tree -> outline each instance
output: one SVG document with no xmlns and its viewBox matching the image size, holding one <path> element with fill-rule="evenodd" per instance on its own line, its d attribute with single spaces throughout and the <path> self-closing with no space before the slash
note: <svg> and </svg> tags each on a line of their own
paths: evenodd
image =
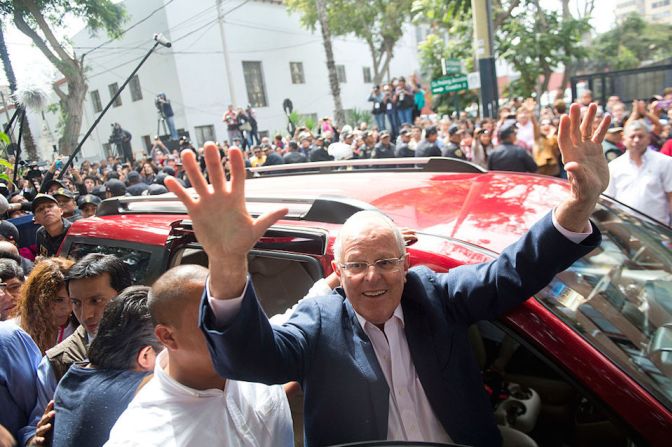
<svg viewBox="0 0 672 447">
<path fill-rule="evenodd" d="M 413 0 L 329 0 L 325 5 L 331 34 L 335 36 L 344 36 L 352 33 L 366 42 L 372 59 L 373 77 L 373 82 L 377 84 L 383 80 L 394 54 L 394 48 L 396 44 L 403 35 L 403 26 L 410 20 Z M 317 21 L 316 4 L 315 0 L 286 0 L 287 7 L 291 11 L 299 12 L 302 16 L 301 21 L 303 25 L 309 29 L 314 29 Z"/>
<path fill-rule="evenodd" d="M 496 36 L 497 53 L 513 66 L 521 77 L 510 84 L 510 92 L 516 96 L 530 96 L 533 92 L 538 96 L 547 90 L 551 75 L 560 65 L 567 65 L 587 56 L 587 51 L 580 45 L 584 34 L 590 30 L 588 19 L 578 19 L 568 18 L 563 21 L 557 12 L 545 10 L 539 6 L 539 0 L 532 0 L 524 7 L 519 9 L 512 15 L 511 20 L 504 21 Z"/>
<path fill-rule="evenodd" d="M 582 68 L 587 71 L 597 71 L 636 68 L 644 63 L 658 61 L 672 56 L 672 26 L 666 24 L 648 23 L 640 15 L 633 13 L 627 17 L 613 29 L 599 35 L 593 42 L 589 49 L 590 57 Z"/>
<path fill-rule="evenodd" d="M 520 74 L 520 78 L 512 83 L 511 92 L 517 95 L 528 96 L 534 92 L 539 93 L 547 89 L 551 74 L 561 64 L 570 64 L 577 59 L 587 55 L 581 44 L 582 36 L 591 29 L 587 18 L 575 19 L 570 16 L 561 20 L 557 12 L 545 10 L 541 7 L 538 0 L 493 0 L 493 25 L 495 36 L 495 54 L 509 62 Z M 468 58 L 473 60 L 472 39 L 472 31 L 470 26 L 456 26 L 456 23 L 471 21 L 471 2 L 464 0 L 416 0 L 414 7 L 416 21 L 425 21 L 435 29 L 448 31 L 450 39 L 468 50 Z"/>
<path fill-rule="evenodd" d="M 83 117 L 83 104 L 88 87 L 85 78 L 83 60 L 76 55 L 67 42 L 56 37 L 54 30 L 63 26 L 63 19 L 69 14 L 85 19 L 89 29 L 93 32 L 103 29 L 112 37 L 118 36 L 121 31 L 120 27 L 126 17 L 123 7 L 110 0 L 13 0 L 0 3 L 0 15 L 11 16 L 16 27 L 31 39 L 36 46 L 66 79 L 67 91 L 63 90 L 60 85 L 53 84 L 53 89 L 58 97 L 64 116 L 64 130 L 59 142 L 60 152 L 69 155 L 77 145 Z"/>
<path fill-rule="evenodd" d="M 334 101 L 336 125 L 340 128 L 345 124 L 345 119 L 340 92 L 340 87 L 336 70 L 334 58 L 333 54 L 332 41 L 326 8 L 324 4 L 324 0 L 315 0 L 317 16 L 320 26 L 325 53 L 330 87 Z"/>
<path fill-rule="evenodd" d="M 5 74 L 9 84 L 10 93 L 13 95 L 15 105 L 18 109 L 19 104 L 17 98 L 14 96 L 17 89 L 17 82 L 5 43 L 4 38 L 3 25 L 0 20 L 0 58 L 2 61 Z M 38 160 L 37 152 L 27 116 L 24 116 L 23 135 L 22 135 L 24 146 L 28 155 L 28 159 L 34 160 Z"/>
</svg>

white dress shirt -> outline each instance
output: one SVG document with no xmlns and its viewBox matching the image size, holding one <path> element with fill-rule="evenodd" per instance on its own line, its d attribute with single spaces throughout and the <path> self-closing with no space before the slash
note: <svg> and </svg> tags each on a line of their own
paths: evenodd
<svg viewBox="0 0 672 447">
<path fill-rule="evenodd" d="M 667 194 L 672 192 L 672 158 L 647 148 L 642 157 L 642 166 L 637 166 L 630 156 L 629 151 L 609 163 L 610 182 L 605 194 L 610 196 L 668 225 L 670 224 L 670 206 Z"/>
<path fill-rule="evenodd" d="M 141 389 L 111 430 L 110 440 L 104 445 L 110 447 L 160 446 L 164 447 L 191 446 L 256 447 L 294 447 L 291 415 L 288 402 L 283 389 L 280 385 L 269 386 L 261 384 L 227 380 L 224 389 L 195 390 L 179 383 L 169 376 L 164 370 L 167 360 L 167 353 L 165 349 L 157 357 L 153 378 Z"/>
<path fill-rule="evenodd" d="M 387 439 L 398 441 L 418 441 L 452 443 L 451 439 L 432 410 L 413 363 L 404 330 L 404 317 L 401 305 L 398 305 L 390 319 L 385 323 L 384 332 L 355 312 L 359 323 L 372 343 L 376 357 L 384 375 L 390 391 L 389 401 Z M 218 300 L 211 296 L 208 282 L 206 288 L 209 303 L 218 324 L 224 324 L 234 318 L 240 308 L 247 285 L 240 297 L 226 300 Z M 574 243 L 580 243 L 592 233 L 592 227 L 588 221 L 586 225 L 586 232 L 576 233 L 565 229 L 557 222 L 554 211 L 552 215 L 552 223 L 560 233 Z M 326 295 L 329 290 L 324 281 L 320 279 L 305 297 Z M 296 305 L 280 316 L 276 316 L 271 319 L 274 324 L 282 323 L 288 319 Z"/>
</svg>

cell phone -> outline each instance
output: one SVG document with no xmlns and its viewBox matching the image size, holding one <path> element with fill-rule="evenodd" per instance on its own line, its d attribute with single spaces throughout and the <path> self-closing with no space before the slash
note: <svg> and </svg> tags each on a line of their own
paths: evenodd
<svg viewBox="0 0 672 447">
<path fill-rule="evenodd" d="M 656 107 L 657 109 L 661 109 L 665 110 L 669 109 L 672 105 L 672 100 L 661 100 L 657 102 Z"/>
<path fill-rule="evenodd" d="M 61 170 L 63 167 L 63 161 L 59 159 L 59 160 L 56 161 L 55 165 L 56 169 Z"/>
</svg>

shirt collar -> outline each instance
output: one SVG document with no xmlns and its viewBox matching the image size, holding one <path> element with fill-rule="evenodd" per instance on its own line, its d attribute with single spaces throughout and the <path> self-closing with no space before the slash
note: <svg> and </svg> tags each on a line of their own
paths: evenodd
<svg viewBox="0 0 672 447">
<path fill-rule="evenodd" d="M 168 356 L 167 348 L 164 348 L 156 357 L 154 372 L 155 377 L 160 381 L 162 385 L 174 393 L 182 395 L 187 395 L 196 398 L 218 397 L 225 394 L 229 384 L 229 380 L 226 381 L 225 389 L 223 390 L 218 389 L 198 390 L 189 387 L 180 383 L 171 377 L 165 370 L 166 364 L 167 366 Z"/>
<path fill-rule="evenodd" d="M 395 309 L 390 319 L 396 318 L 400 321 L 403 329 L 405 323 L 404 316 L 401 304 L 399 304 Z M 366 323 L 373 325 L 373 323 L 368 322 L 364 317 L 355 311 L 353 306 L 353 310 L 361 327 L 364 329 L 366 328 Z"/>
</svg>

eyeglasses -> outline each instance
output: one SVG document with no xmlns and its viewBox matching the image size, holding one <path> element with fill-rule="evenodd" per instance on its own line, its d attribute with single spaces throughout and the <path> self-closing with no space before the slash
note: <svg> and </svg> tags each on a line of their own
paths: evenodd
<svg viewBox="0 0 672 447">
<path fill-rule="evenodd" d="M 4 282 L 0 282 L 0 291 L 5 292 L 11 293 L 15 293 L 20 289 L 21 285 L 22 284 L 8 284 Z"/>
<path fill-rule="evenodd" d="M 400 271 L 400 266 L 408 254 L 404 254 L 398 258 L 392 258 L 380 259 L 372 263 L 360 261 L 354 262 L 348 262 L 339 265 L 350 277 L 359 276 L 368 272 L 369 267 L 374 267 L 378 272 L 389 273 Z"/>
</svg>

